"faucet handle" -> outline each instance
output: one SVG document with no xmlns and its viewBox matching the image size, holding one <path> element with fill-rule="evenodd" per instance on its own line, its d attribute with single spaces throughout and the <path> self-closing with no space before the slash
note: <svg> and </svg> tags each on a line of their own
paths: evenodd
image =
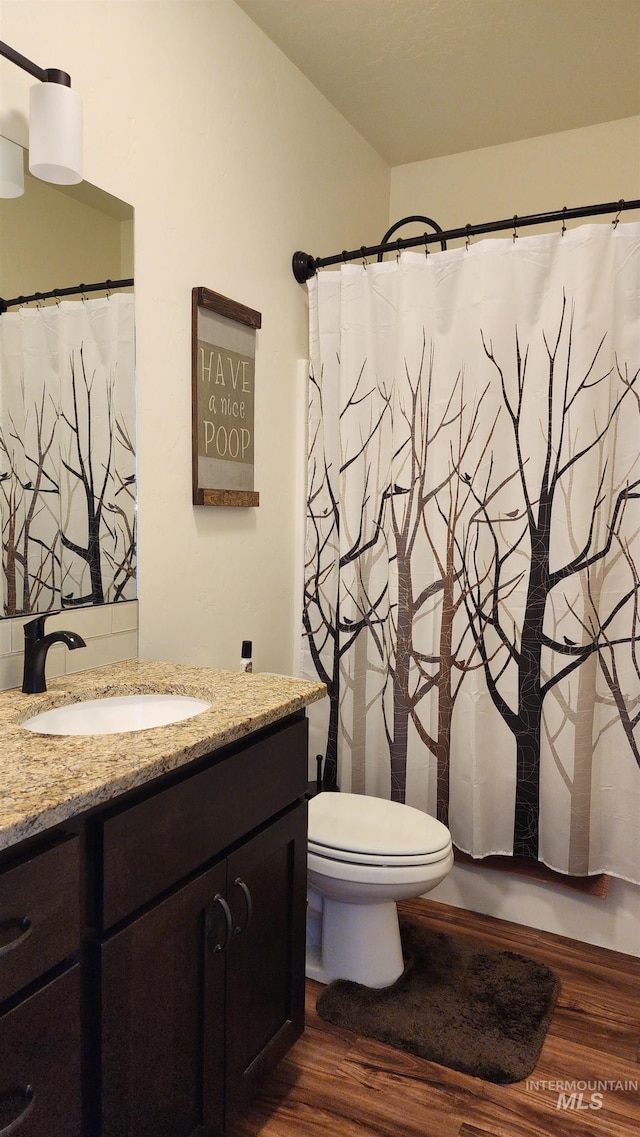
<svg viewBox="0 0 640 1137">
<path fill-rule="evenodd" d="M 25 641 L 33 644 L 45 634 L 45 622 L 48 617 L 59 614 L 59 610 L 55 610 L 39 614 L 23 625 Z"/>
<path fill-rule="evenodd" d="M 24 624 L 23 628 L 25 641 L 33 643 L 42 637 L 44 633 L 46 614 L 41 614 Z"/>
</svg>

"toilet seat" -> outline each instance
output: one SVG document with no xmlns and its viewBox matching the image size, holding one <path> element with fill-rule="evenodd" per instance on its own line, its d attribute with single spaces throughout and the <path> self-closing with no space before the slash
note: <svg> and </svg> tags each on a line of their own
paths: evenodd
<svg viewBox="0 0 640 1137">
<path fill-rule="evenodd" d="M 375 867 L 397 868 L 437 863 L 447 858 L 451 849 L 451 837 L 448 829 L 433 817 L 405 804 L 356 794 L 324 792 L 312 799 L 309 805 L 309 853 L 332 862 Z"/>
<path fill-rule="evenodd" d="M 307 863 L 309 879 L 313 885 L 314 875 L 337 881 L 348 882 L 352 884 L 366 884 L 380 886 L 414 884 L 418 880 L 428 881 L 433 874 L 442 875 L 442 868 L 446 866 L 447 873 L 453 865 L 453 851 L 451 845 L 429 861 L 423 861 L 416 865 L 406 865 L 393 862 L 381 863 L 351 862 L 317 854 L 309 849 Z"/>
<path fill-rule="evenodd" d="M 425 855 L 422 860 L 407 862 L 397 858 L 362 860 L 355 861 L 346 859 L 338 855 L 331 855 L 331 851 L 319 852 L 311 848 L 308 849 L 308 869 L 345 880 L 351 879 L 365 881 L 380 879 L 390 880 L 395 879 L 405 882 L 430 871 L 453 857 L 451 842 L 447 847 L 436 854 Z"/>
<path fill-rule="evenodd" d="M 354 865 L 358 864 L 385 867 L 403 866 L 410 867 L 417 867 L 440 861 L 447 855 L 450 843 L 437 852 L 412 856 L 394 856 L 390 854 L 370 854 L 346 852 L 342 850 L 335 850 L 329 847 L 318 845 L 308 840 L 308 851 L 318 857 L 327 860 L 340 862 Z"/>
</svg>

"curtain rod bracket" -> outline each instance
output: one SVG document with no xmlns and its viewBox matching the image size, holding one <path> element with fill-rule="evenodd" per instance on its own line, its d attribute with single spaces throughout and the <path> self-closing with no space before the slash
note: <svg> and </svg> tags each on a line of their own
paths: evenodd
<svg viewBox="0 0 640 1137">
<path fill-rule="evenodd" d="M 292 268 L 293 274 L 297 282 L 301 284 L 305 282 L 315 275 L 316 271 L 316 265 L 315 260 L 312 256 L 301 251 L 297 251 L 293 254 L 292 263 Z M 359 254 L 362 255 L 362 250 Z"/>
</svg>

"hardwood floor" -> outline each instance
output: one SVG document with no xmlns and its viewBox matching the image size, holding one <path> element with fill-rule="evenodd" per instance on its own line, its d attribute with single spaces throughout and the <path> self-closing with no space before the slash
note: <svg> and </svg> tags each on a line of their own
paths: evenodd
<svg viewBox="0 0 640 1137">
<path fill-rule="evenodd" d="M 230 1130 L 227 1137 L 531 1137 L 546 1133 L 561 1137 L 628 1137 L 640 1131 L 640 959 L 433 902 L 419 900 L 401 904 L 401 912 L 420 918 L 439 930 L 471 935 L 496 947 L 535 957 L 555 969 L 563 988 L 538 1064 L 528 1080 L 508 1086 L 494 1085 L 417 1058 L 321 1021 L 314 1010 L 320 986 L 307 981 L 307 1024 L 305 1032 L 251 1107 L 249 1113 Z"/>
</svg>

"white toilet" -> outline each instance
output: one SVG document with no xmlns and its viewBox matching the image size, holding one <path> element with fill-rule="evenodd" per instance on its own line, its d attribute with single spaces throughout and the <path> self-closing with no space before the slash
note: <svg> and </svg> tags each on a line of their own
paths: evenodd
<svg viewBox="0 0 640 1137">
<path fill-rule="evenodd" d="M 441 822 L 413 807 L 384 799 L 340 792 L 322 792 L 309 801 L 308 852 L 308 903 L 306 976 L 324 984 L 341 977 L 372 987 L 387 987 L 404 971 L 396 905 L 397 900 L 414 898 L 431 890 L 446 877 L 454 864 L 450 831 Z"/>
</svg>

